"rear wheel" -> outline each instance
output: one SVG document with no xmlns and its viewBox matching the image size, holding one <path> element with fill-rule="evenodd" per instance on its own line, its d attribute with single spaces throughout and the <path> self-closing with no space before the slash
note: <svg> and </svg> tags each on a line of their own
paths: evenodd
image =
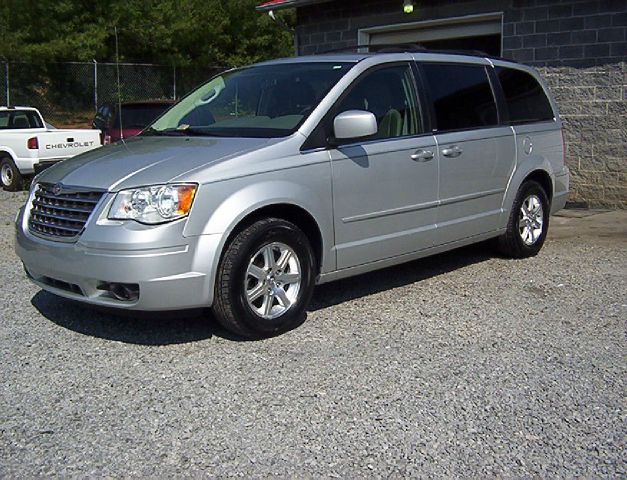
<svg viewBox="0 0 627 480">
<path fill-rule="evenodd" d="M 526 181 L 520 188 L 515 198 L 505 234 L 498 238 L 498 246 L 501 253 L 512 258 L 523 258 L 536 255 L 542 247 L 548 232 L 550 204 L 548 197 L 541 185 L 534 181 Z"/>
<path fill-rule="evenodd" d="M 296 327 L 305 320 L 306 308 L 313 294 L 315 265 L 312 250 L 307 238 L 299 228 L 290 222 L 275 218 L 269 218 L 255 222 L 237 234 L 227 247 L 220 264 L 216 282 L 213 312 L 219 322 L 228 330 L 245 337 L 265 337 L 275 335 Z"/>
<path fill-rule="evenodd" d="M 0 158 L 0 178 L 3 188 L 8 191 L 16 191 L 22 187 L 23 182 L 23 178 L 12 159 L 7 156 Z"/>
</svg>

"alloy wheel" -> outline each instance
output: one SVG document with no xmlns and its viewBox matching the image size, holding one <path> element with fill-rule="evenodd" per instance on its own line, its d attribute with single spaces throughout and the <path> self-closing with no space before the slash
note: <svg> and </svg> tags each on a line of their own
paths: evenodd
<svg viewBox="0 0 627 480">
<path fill-rule="evenodd" d="M 544 214 L 541 199 L 536 195 L 534 194 L 527 197 L 522 203 L 519 215 L 519 233 L 525 245 L 530 246 L 536 243 L 542 234 L 544 221 Z"/>
<path fill-rule="evenodd" d="M 249 307 L 259 316 L 265 319 L 274 319 L 284 314 L 296 303 L 301 284 L 301 266 L 298 257 L 292 248 L 282 242 L 275 242 L 262 246 L 251 258 L 248 265 L 244 282 L 245 294 Z"/>
</svg>

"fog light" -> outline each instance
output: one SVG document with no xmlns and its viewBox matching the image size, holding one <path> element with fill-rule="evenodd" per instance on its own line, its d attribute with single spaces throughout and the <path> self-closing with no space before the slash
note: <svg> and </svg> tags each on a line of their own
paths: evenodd
<svg viewBox="0 0 627 480">
<path fill-rule="evenodd" d="M 103 290 L 107 292 L 114 298 L 117 300 L 126 302 L 137 301 L 139 297 L 139 284 L 123 283 L 119 283 L 115 282 L 113 283 L 102 283 L 97 287 L 99 290 Z"/>
</svg>

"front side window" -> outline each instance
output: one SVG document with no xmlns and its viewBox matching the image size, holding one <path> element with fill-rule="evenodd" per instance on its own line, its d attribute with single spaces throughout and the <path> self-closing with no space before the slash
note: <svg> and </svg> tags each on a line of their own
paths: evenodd
<svg viewBox="0 0 627 480">
<path fill-rule="evenodd" d="M 422 66 L 431 95 L 435 111 L 437 128 L 439 132 L 447 131 L 490 127 L 498 124 L 497 109 L 495 101 L 485 68 L 480 65 L 471 65 L 426 63 Z"/>
<path fill-rule="evenodd" d="M 549 101 L 543 89 L 534 77 L 528 73 L 520 70 L 501 67 L 496 67 L 495 70 L 501 84 L 509 114 L 509 120 L 514 125 L 540 121 L 544 121 L 553 120 L 554 114 Z"/>
<path fill-rule="evenodd" d="M 188 135 L 269 138 L 287 136 L 294 132 L 330 90 L 351 67 L 352 63 L 313 62 L 309 63 L 290 63 L 275 65 L 257 66 L 225 73 L 214 78 L 183 99 L 157 120 L 145 131 L 143 135 Z"/>
<path fill-rule="evenodd" d="M 366 74 L 356 82 L 346 97 L 341 101 L 336 110 L 336 114 L 351 110 L 361 110 L 368 111 L 374 114 L 377 120 L 378 132 L 373 138 L 384 139 L 418 134 L 424 132 L 411 69 L 407 64 L 378 69 Z"/>
</svg>

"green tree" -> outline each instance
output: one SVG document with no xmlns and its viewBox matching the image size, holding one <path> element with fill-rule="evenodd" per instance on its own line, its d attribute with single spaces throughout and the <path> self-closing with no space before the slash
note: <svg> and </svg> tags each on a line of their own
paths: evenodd
<svg viewBox="0 0 627 480">
<path fill-rule="evenodd" d="M 166 63 L 180 66 L 197 65 L 242 65 L 266 59 L 292 55 L 293 51 L 293 39 L 289 32 L 282 30 L 266 15 L 254 11 L 257 0 L 29 0 L 1 0 L 0 5 L 0 56 L 13 61 L 41 62 L 60 61 L 113 61 L 115 57 L 114 27 L 118 28 L 120 61 Z M 294 24 L 294 12 L 282 12 L 282 20 L 288 24 Z"/>
</svg>

